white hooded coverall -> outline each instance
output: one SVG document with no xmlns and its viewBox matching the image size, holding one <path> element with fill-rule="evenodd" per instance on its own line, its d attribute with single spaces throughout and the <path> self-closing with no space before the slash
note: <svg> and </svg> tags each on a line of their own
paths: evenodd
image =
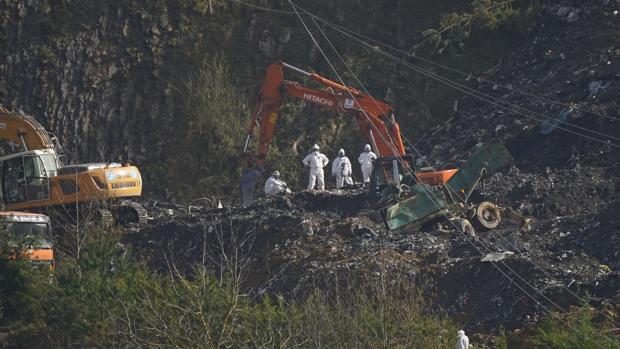
<svg viewBox="0 0 620 349">
<path fill-rule="evenodd" d="M 455 348 L 458 349 L 468 349 L 469 347 L 469 340 L 467 336 L 465 334 L 463 330 L 460 330 L 457 332 L 458 336 Z"/>
<path fill-rule="evenodd" d="M 328 158 L 317 150 L 315 150 L 307 156 L 302 161 L 304 165 L 310 167 L 309 180 L 308 190 L 313 190 L 317 181 L 319 191 L 325 189 L 323 166 L 324 168 L 329 162 Z"/>
<path fill-rule="evenodd" d="M 344 185 L 344 183 L 350 185 L 354 184 L 351 178 L 352 168 L 350 160 L 345 156 L 339 156 L 332 162 L 332 173 L 336 178 L 336 187 L 341 189 Z"/>
<path fill-rule="evenodd" d="M 283 194 L 287 191 L 287 186 L 285 182 L 276 178 L 272 176 L 270 177 L 269 177 L 265 183 L 264 190 L 266 196 L 272 196 L 276 195 Z"/>
<path fill-rule="evenodd" d="M 363 173 L 363 179 L 364 183 L 366 183 L 370 182 L 370 177 L 372 172 L 373 166 L 372 160 L 377 159 L 377 158 L 376 154 L 371 151 L 367 151 L 369 152 L 364 152 L 359 155 L 358 160 L 361 165 L 362 175 Z"/>
</svg>

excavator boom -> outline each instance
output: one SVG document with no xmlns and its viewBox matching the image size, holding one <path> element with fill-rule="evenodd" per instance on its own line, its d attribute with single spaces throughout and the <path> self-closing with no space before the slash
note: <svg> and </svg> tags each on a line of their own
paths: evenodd
<svg viewBox="0 0 620 349">
<path fill-rule="evenodd" d="M 29 116 L 23 115 L 16 116 L 16 114 L 12 113 L 0 105 L 0 139 L 5 139 L 10 141 L 15 144 L 23 147 L 25 151 L 43 149 L 52 149 L 56 146 L 45 129 L 33 118 Z"/>
<path fill-rule="evenodd" d="M 356 89 L 282 62 L 277 62 L 268 66 L 251 121 L 246 131 L 247 137 L 244 147 L 245 159 L 245 170 L 241 180 L 241 190 L 244 206 L 251 204 L 255 185 L 263 170 L 268 150 L 285 96 L 291 96 L 353 118 L 359 129 L 380 157 L 374 161 L 368 194 L 373 206 L 379 210 L 387 227 L 392 230 L 414 223 L 421 224 L 445 215 L 449 210 L 457 216 L 465 217 L 475 209 L 477 222 L 485 228 L 492 228 L 502 220 L 496 205 L 488 202 L 473 204 L 468 200 L 482 179 L 510 163 L 511 156 L 501 143 L 489 145 L 472 156 L 461 168 L 437 171 L 427 168 L 414 173 L 414 156 L 405 153 L 399 125 L 394 118 L 392 106 Z M 284 68 L 297 72 L 323 85 L 326 89 L 317 89 L 284 79 Z M 259 127 L 259 137 L 255 155 L 249 155 L 249 146 L 255 127 Z M 463 227 L 471 223 L 464 217 L 461 221 Z"/>
<path fill-rule="evenodd" d="M 275 62 L 267 67 L 264 79 L 258 96 L 256 106 L 246 131 L 246 140 L 243 151 L 245 155 L 244 166 L 245 170 L 241 180 L 241 191 L 245 205 L 252 201 L 252 195 L 259 173 L 262 173 L 275 128 L 285 96 L 295 97 L 310 103 L 354 118 L 360 131 L 371 144 L 380 157 L 401 157 L 405 155 L 405 151 L 399 125 L 394 118 L 392 106 L 385 102 L 363 93 L 356 89 L 333 81 L 317 74 L 311 73 L 283 62 Z M 284 68 L 297 72 L 325 86 L 325 90 L 306 86 L 297 82 L 284 80 Z M 435 181 L 440 180 L 445 182 L 454 171 L 436 175 L 437 172 L 422 174 L 422 180 Z M 249 152 L 250 141 L 256 127 L 259 127 L 258 142 L 255 155 Z"/>
<path fill-rule="evenodd" d="M 246 142 L 243 150 L 247 154 L 250 141 L 256 126 L 259 126 L 258 144 L 255 157 L 257 166 L 264 165 L 265 158 L 273 137 L 273 133 L 285 95 L 301 99 L 307 102 L 353 117 L 362 133 L 373 145 L 380 156 L 392 156 L 405 154 L 399 126 L 394 119 L 392 107 L 385 102 L 362 93 L 354 88 L 348 87 L 328 79 L 282 62 L 276 62 L 267 67 L 265 75 L 251 120 L 246 130 Z M 284 80 L 284 68 L 298 72 L 326 86 L 325 90 L 304 86 L 297 82 Z"/>
</svg>

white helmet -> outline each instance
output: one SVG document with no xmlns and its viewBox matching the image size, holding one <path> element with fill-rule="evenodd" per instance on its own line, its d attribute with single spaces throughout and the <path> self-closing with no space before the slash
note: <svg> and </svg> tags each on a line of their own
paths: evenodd
<svg viewBox="0 0 620 349">
<path fill-rule="evenodd" d="M 457 330 L 457 334 L 459 337 L 463 337 L 465 334 L 465 332 L 463 330 L 459 330 L 458 332 Z"/>
<path fill-rule="evenodd" d="M 365 151 L 369 151 L 371 150 L 371 146 L 368 144 L 366 144 L 364 149 Z"/>
<path fill-rule="evenodd" d="M 340 156 L 344 156 L 345 154 L 345 153 L 344 149 L 340 148 L 342 149 L 339 149 L 338 154 Z"/>
<path fill-rule="evenodd" d="M 316 151 L 320 150 L 319 146 L 316 144 L 314 144 L 312 148 L 312 150 Z"/>
<path fill-rule="evenodd" d="M 273 172 L 272 175 L 272 176 L 276 178 L 280 177 L 280 175 L 279 170 L 278 172 L 277 170 Z"/>
</svg>

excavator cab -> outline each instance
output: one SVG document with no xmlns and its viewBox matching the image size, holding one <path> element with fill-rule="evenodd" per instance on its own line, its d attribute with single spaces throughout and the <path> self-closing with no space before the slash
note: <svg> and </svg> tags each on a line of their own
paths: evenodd
<svg viewBox="0 0 620 349">
<path fill-rule="evenodd" d="M 36 150 L 34 151 L 22 152 L 2 158 L 2 187 L 3 201 L 5 205 L 23 202 L 46 200 L 50 199 L 50 188 L 49 177 L 55 175 L 57 166 L 55 155 L 46 150 Z"/>
<path fill-rule="evenodd" d="M 42 214 L 6 211 L 0 211 L 0 255 L 13 259 L 19 256 L 28 259 L 33 265 L 41 265 L 53 269 L 54 267 L 54 254 L 52 242 L 50 218 Z"/>
</svg>

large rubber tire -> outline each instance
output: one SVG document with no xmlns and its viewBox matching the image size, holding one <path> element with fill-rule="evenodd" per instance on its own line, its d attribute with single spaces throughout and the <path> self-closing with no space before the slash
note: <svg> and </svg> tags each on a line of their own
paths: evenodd
<svg viewBox="0 0 620 349">
<path fill-rule="evenodd" d="M 501 213 L 497 205 L 487 201 L 484 201 L 476 207 L 475 218 L 476 225 L 480 228 L 484 230 L 491 230 L 497 228 L 501 222 L 502 218 Z"/>
</svg>

